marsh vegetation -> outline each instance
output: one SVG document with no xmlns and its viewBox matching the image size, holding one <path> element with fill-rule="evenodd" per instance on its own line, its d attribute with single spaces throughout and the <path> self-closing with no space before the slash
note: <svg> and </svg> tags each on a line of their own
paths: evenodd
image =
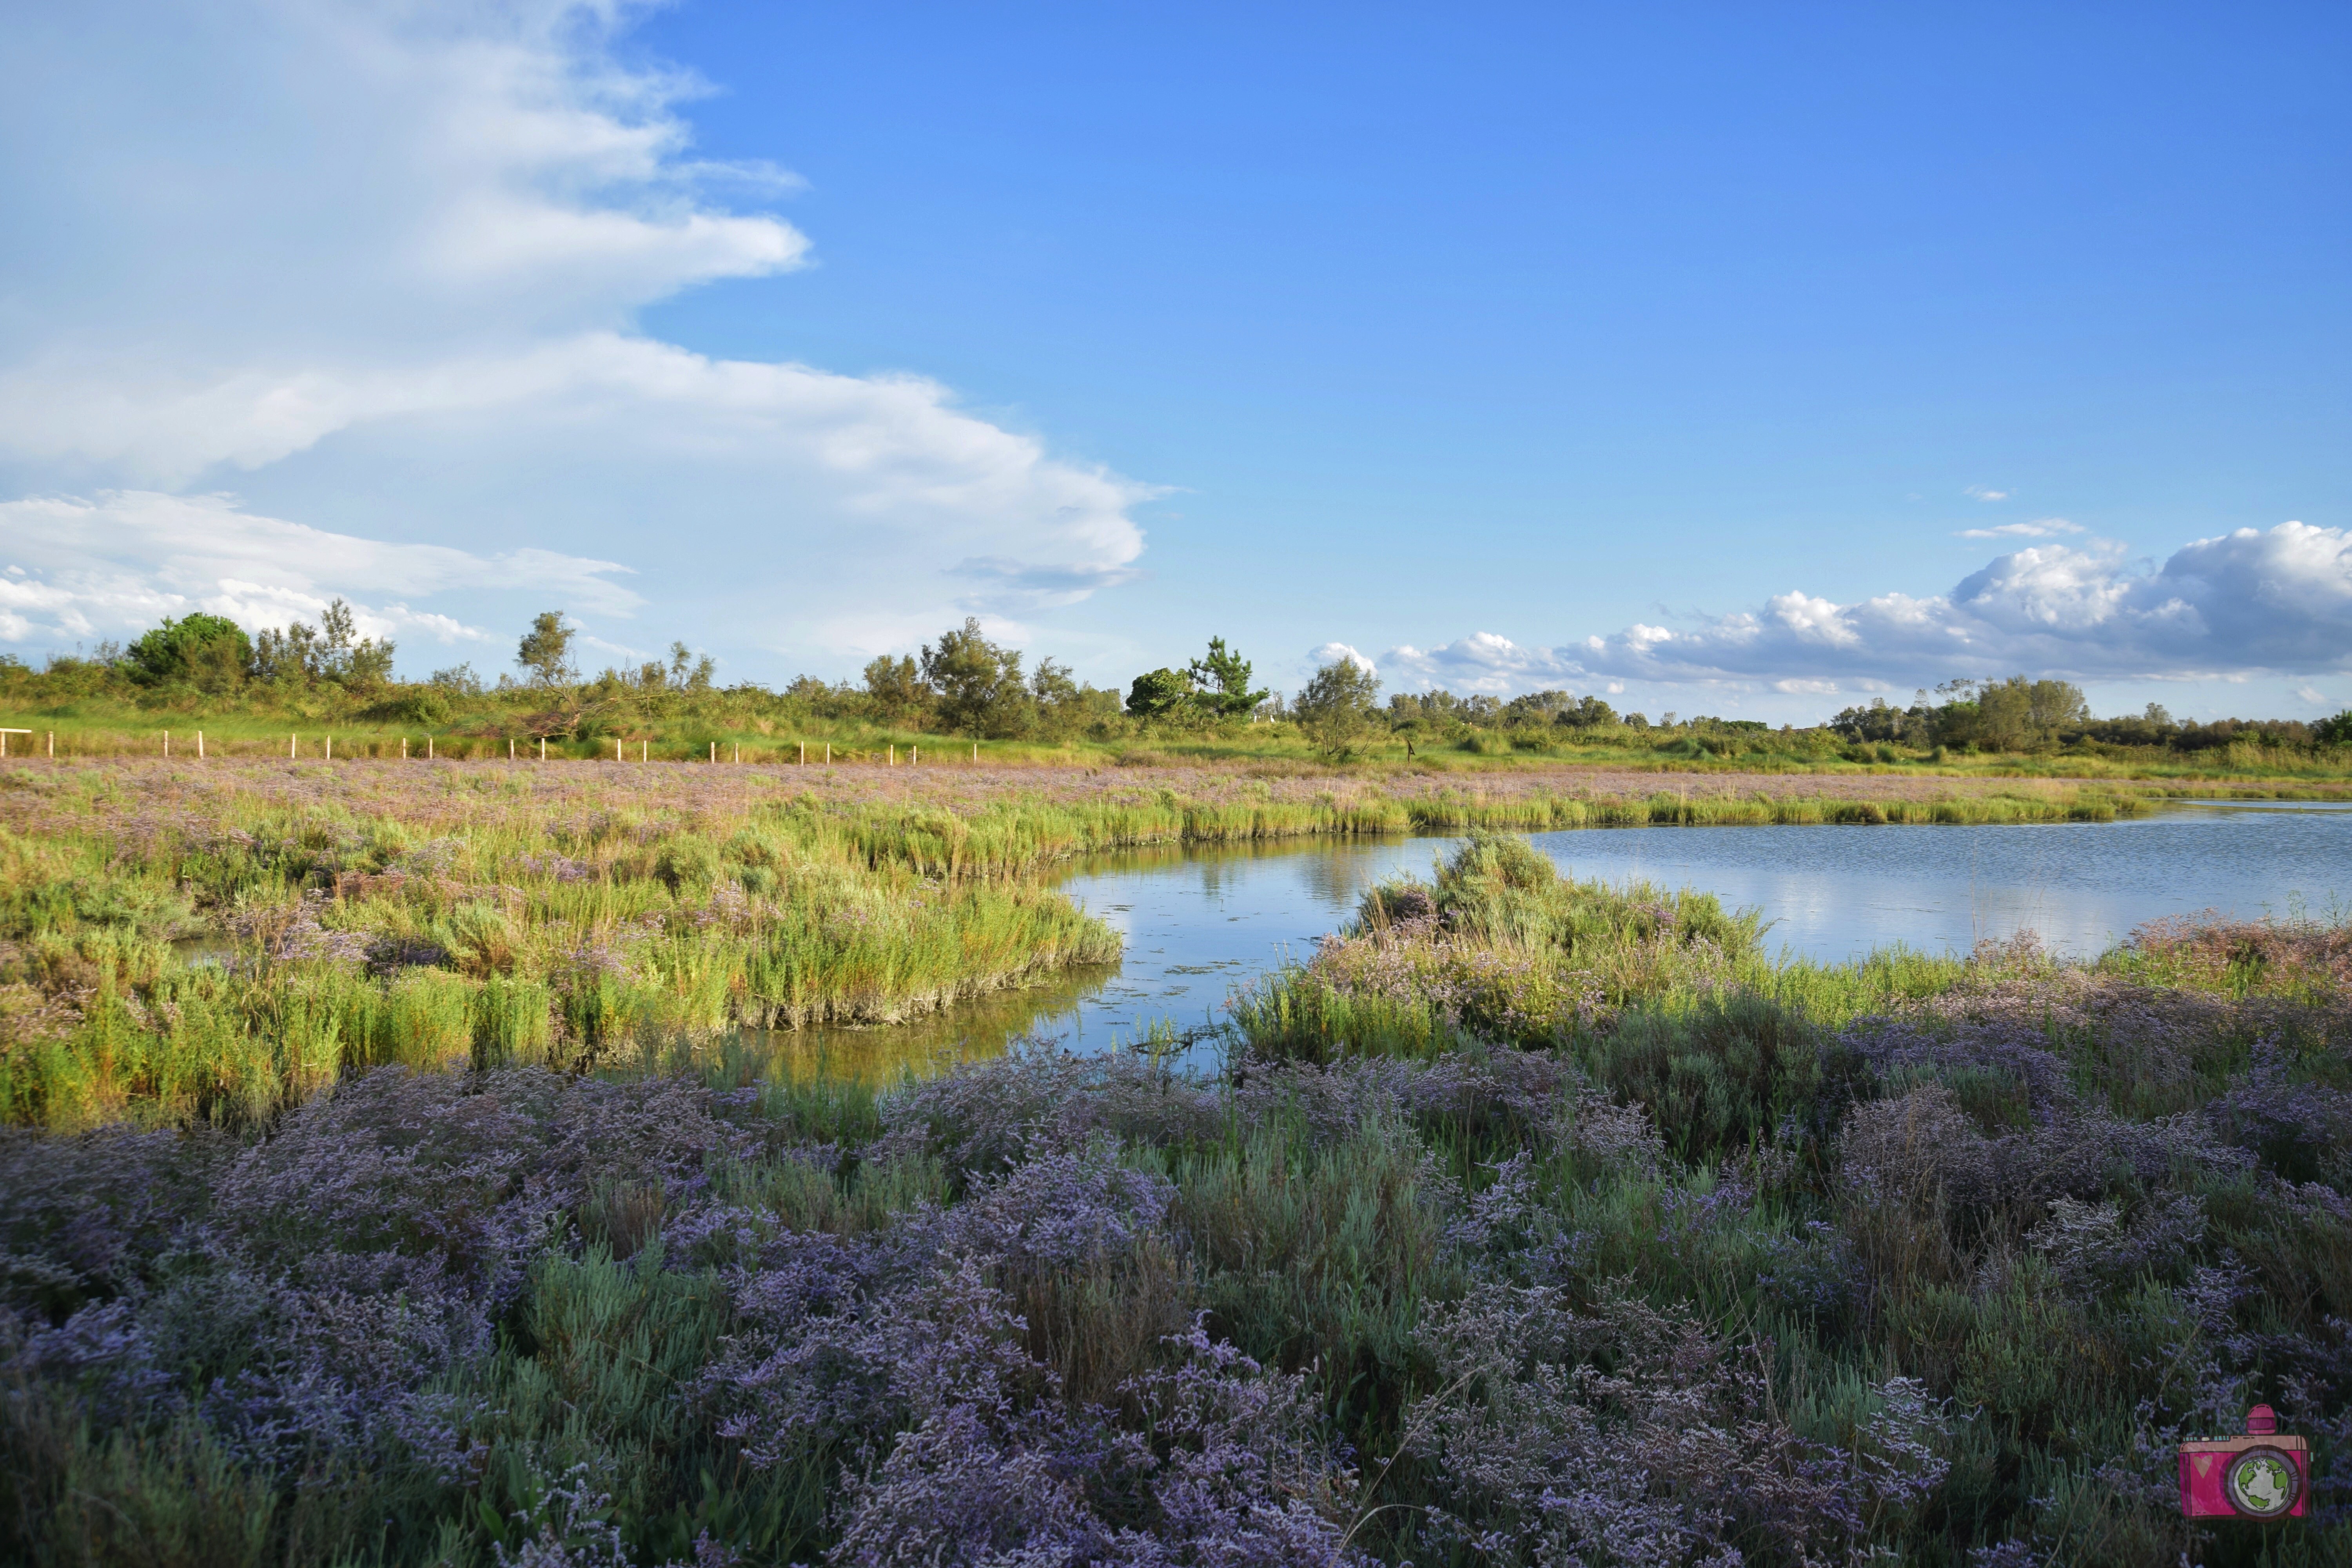
<svg viewBox="0 0 2352 1568">
<path fill-rule="evenodd" d="M 1336 786 L 1331 776 L 1029 775 L 732 769 L 152 765 L 13 772 L 0 795 L 7 1131 L 0 1136 L 0 1556 L 37 1563 L 1695 1563 L 2335 1562 L 2352 1398 L 2351 934 L 2314 923 L 2158 924 L 2092 964 L 2058 963 L 2030 944 L 1826 965 L 1770 961 L 1755 915 L 1683 890 L 1574 883 L 1507 829 L 1694 809 L 1691 799 Z M 722 1043 L 737 1022 L 900 1012 L 1101 957 L 1106 933 L 1044 885 L 1040 873 L 1083 847 L 1439 824 L 1478 831 L 1433 875 L 1374 889 L 1346 931 L 1236 998 L 1224 1070 L 1187 1077 L 1139 1052 L 1083 1058 L 1033 1046 L 927 1078 L 760 1077 Z M 2177 1436 L 2231 1428 L 2258 1398 L 2317 1446 L 2316 1514 L 2265 1536 L 2189 1530 L 2170 1493 Z M 1933 812 L 1937 801 L 1790 792 L 1703 810 Z M 1954 811 L 2093 811 L 2098 798 L 2029 790 Z"/>
</svg>

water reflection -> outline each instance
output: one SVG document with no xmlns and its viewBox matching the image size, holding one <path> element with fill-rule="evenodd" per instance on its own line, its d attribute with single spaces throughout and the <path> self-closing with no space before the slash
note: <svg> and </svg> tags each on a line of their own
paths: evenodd
<svg viewBox="0 0 2352 1568">
<path fill-rule="evenodd" d="M 2030 927 L 2062 952 L 2095 954 L 2149 919 L 2210 909 L 2242 918 L 2306 913 L 2328 917 L 2352 909 L 2352 812 L 2271 803 L 2256 807 L 2191 803 L 2125 823 L 1976 827 L 1751 827 L 1591 830 L 1540 835 L 1534 840 L 1575 876 L 1620 881 L 1633 878 L 1716 892 L 1727 906 L 1759 906 L 1774 923 L 1767 942 L 1796 954 L 1835 963 L 1896 942 L 1928 951 L 1959 950 Z M 1322 840 L 1127 851 L 1081 861 L 1062 886 L 1074 899 L 1119 930 L 1128 942 L 1122 963 L 1040 989 L 999 994 L 905 1026 L 749 1034 L 744 1043 L 790 1076 L 824 1069 L 878 1079 L 1001 1051 L 1009 1039 L 1035 1032 L 1082 1051 L 1130 1048 L 1160 1024 L 1191 1044 L 1182 1060 L 1205 1067 L 1215 1058 L 1208 1040 L 1232 987 L 1313 950 L 1316 939 L 1349 920 L 1366 888 L 1401 871 L 1424 875 L 1456 838 L 1335 842 Z"/>
<path fill-rule="evenodd" d="M 2022 826 L 1664 828 L 1540 835 L 1534 840 L 1575 876 L 1615 881 L 1634 878 L 1715 891 L 1727 905 L 1760 907 L 1774 922 L 1768 941 L 1801 956 L 1834 963 L 1897 942 L 1936 952 L 2032 930 L 2053 950 L 2084 958 L 2105 950 L 2147 920 L 2211 910 L 2235 919 L 2336 915 L 2352 906 L 2352 818 L 2339 809 L 2190 803 L 2116 824 L 2054 824 Z"/>
<path fill-rule="evenodd" d="M 1059 1039 L 1075 1051 L 1108 1051 L 1145 1046 L 1157 1026 L 1178 1041 L 1177 1060 L 1197 1068 L 1213 1065 L 1213 1035 L 1232 987 L 1277 966 L 1287 956 L 1307 957 L 1320 936 L 1346 923 L 1367 888 L 1403 869 L 1423 873 L 1455 839 L 1297 840 L 1238 846 L 1156 847 L 1087 858 L 1061 886 L 1071 898 L 1119 931 L 1127 944 L 1121 964 L 1043 988 L 997 994 L 906 1026 L 746 1032 L 746 1043 L 772 1054 L 776 1073 L 798 1077 L 822 1069 L 877 1080 L 1000 1052 L 1010 1040 L 1030 1033 Z"/>
</svg>

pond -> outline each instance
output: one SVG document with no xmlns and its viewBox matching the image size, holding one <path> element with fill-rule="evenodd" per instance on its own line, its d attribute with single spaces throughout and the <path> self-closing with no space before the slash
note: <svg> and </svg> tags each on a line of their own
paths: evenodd
<svg viewBox="0 0 2352 1568">
<path fill-rule="evenodd" d="M 2186 803 L 2120 823 L 1986 826 L 1808 826 L 1595 829 L 1535 835 L 1532 841 L 1577 879 L 1638 879 L 1715 892 L 1727 907 L 1758 906 L 1770 922 L 1767 948 L 1832 963 L 1898 943 L 1930 952 L 1961 951 L 2029 929 L 2061 953 L 2088 957 L 2120 941 L 2141 921 L 2175 914 L 2339 918 L 2352 911 L 2352 806 Z M 1173 1031 L 1196 1066 L 1214 1060 L 1209 1038 L 1233 985 L 1312 953 L 1318 938 L 1348 921 L 1365 889 L 1397 874 L 1423 874 L 1460 840 L 1428 837 L 1154 849 L 1094 857 L 1074 866 L 1062 889 L 1126 936 L 1123 963 L 1044 988 L 1002 995 L 906 1026 L 776 1035 L 763 1044 L 798 1061 L 825 1060 L 835 1071 L 859 1059 L 878 1072 L 936 1057 L 992 1054 L 1022 1033 L 1056 1037 L 1074 1051 L 1112 1050 L 1143 1040 L 1157 1025 Z"/>
</svg>

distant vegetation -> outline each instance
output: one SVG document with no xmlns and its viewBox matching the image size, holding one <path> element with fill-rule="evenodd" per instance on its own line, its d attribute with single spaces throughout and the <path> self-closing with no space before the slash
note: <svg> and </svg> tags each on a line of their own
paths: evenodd
<svg viewBox="0 0 2352 1568">
<path fill-rule="evenodd" d="M 645 757 L 797 762 L 803 743 L 834 747 L 840 761 L 877 761 L 891 748 L 984 743 L 991 757 L 1289 757 L 1331 763 L 1381 762 L 1471 767 L 1543 759 L 1678 771 L 1887 769 L 2121 777 L 2352 780 L 2352 711 L 2316 722 L 2285 720 L 2175 721 L 2159 706 L 2128 717 L 2095 718 L 2073 683 L 2023 678 L 1951 681 L 1898 709 L 1880 698 L 1811 728 L 1700 715 L 1621 713 L 1602 696 L 1550 689 L 1507 700 L 1440 690 L 1383 694 L 1372 672 L 1346 659 L 1319 670 L 1290 697 L 1255 685 L 1252 663 L 1216 637 L 1200 658 L 1139 674 L 1124 692 L 1084 684 L 1051 657 L 1030 664 L 969 620 L 912 653 L 876 658 L 855 683 L 801 678 L 782 688 L 718 683 L 713 660 L 677 642 L 666 659 L 586 675 L 577 668 L 575 630 L 560 612 L 541 613 L 519 644 L 512 670 L 486 677 L 464 663 L 408 682 L 393 679 L 394 645 L 360 637 L 340 601 L 314 626 L 299 622 L 251 637 L 232 621 L 205 614 L 166 622 L 131 644 L 31 666 L 0 655 L 0 714 L 77 755 L 148 750 L 164 730 L 206 730 L 209 742 L 240 754 L 337 732 L 339 755 L 399 755 L 403 739 L 452 756 L 505 755 L 510 745 L 559 756 L 611 755 L 616 742 Z"/>
</svg>

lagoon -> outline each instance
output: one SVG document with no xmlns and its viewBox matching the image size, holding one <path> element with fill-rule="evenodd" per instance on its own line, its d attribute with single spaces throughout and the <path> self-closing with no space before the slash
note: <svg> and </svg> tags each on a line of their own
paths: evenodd
<svg viewBox="0 0 2352 1568">
<path fill-rule="evenodd" d="M 1831 963 L 1897 944 L 1930 952 L 1958 952 L 2032 930 L 2050 950 L 2075 958 L 2095 956 L 2147 921 L 2210 910 L 2231 918 L 2342 918 L 2352 913 L 2352 806 L 2189 802 L 2123 821 L 2023 826 L 1673 827 L 1577 830 L 1532 836 L 1568 876 L 1620 882 L 1636 879 L 1716 893 L 1727 907 L 1757 906 L 1769 921 L 1765 948 Z M 1172 1032 L 1188 1063 L 1208 1066 L 1231 988 L 1314 952 L 1318 938 L 1349 921 L 1364 890 L 1399 874 L 1423 875 L 1460 842 L 1457 837 L 1299 840 L 1118 852 L 1074 862 L 1062 889 L 1126 938 L 1122 963 L 1040 989 L 998 995 L 915 1024 L 880 1028 L 814 1030 L 772 1041 L 794 1057 L 867 1057 L 877 1068 L 927 1058 L 992 1054 L 1016 1035 L 1041 1034 L 1080 1052 L 1118 1049 Z"/>
</svg>

